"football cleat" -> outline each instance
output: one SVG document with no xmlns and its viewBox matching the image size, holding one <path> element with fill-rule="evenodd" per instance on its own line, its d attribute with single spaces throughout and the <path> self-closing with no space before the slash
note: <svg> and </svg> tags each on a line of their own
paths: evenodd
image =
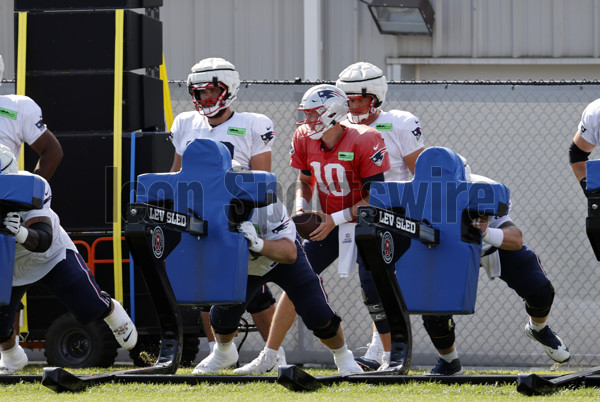
<svg viewBox="0 0 600 402">
<path fill-rule="evenodd" d="M 233 342 L 227 351 L 220 350 L 218 344 L 209 355 L 198 364 L 192 372 L 193 375 L 217 373 L 222 370 L 227 369 L 235 365 L 238 360 L 238 352 L 235 344 Z"/>
<path fill-rule="evenodd" d="M 571 357 L 569 349 L 564 343 L 561 338 L 556 335 L 547 324 L 541 331 L 536 331 L 530 326 L 528 321 L 525 327 L 525 332 L 528 337 L 542 344 L 546 353 L 550 358 L 559 363 L 567 362 Z"/>
<path fill-rule="evenodd" d="M 105 319 L 105 321 L 109 326 L 115 338 L 121 347 L 127 350 L 131 350 L 136 345 L 138 337 L 137 329 L 131 319 L 118 301 L 112 299 L 113 307 L 113 311 Z"/>
<path fill-rule="evenodd" d="M 275 369 L 280 365 L 279 360 L 279 352 L 265 347 L 254 360 L 247 364 L 241 367 L 234 370 L 234 373 L 239 374 L 264 373 L 270 372 Z"/>
<path fill-rule="evenodd" d="M 334 361 L 338 369 L 339 374 L 344 375 L 359 374 L 364 372 L 360 365 L 359 366 L 355 360 L 353 354 L 349 349 L 346 353 L 339 357 L 334 354 Z"/>
<path fill-rule="evenodd" d="M 426 375 L 441 375 L 446 376 L 459 375 L 463 375 L 464 371 L 458 358 L 448 362 L 442 358 L 438 358 L 438 364 Z"/>
<path fill-rule="evenodd" d="M 373 371 L 378 370 L 382 363 L 382 358 L 384 351 L 380 343 L 369 343 L 368 348 L 366 352 L 363 356 L 355 358 L 356 362 L 366 371 Z"/>
<path fill-rule="evenodd" d="M 8 351 L 1 352 L 0 363 L 0 375 L 14 374 L 16 372 L 22 370 L 26 366 L 28 362 L 28 358 L 25 352 L 22 347 L 17 343 L 13 348 Z M 10 359 L 6 358 L 9 353 L 11 355 Z"/>
</svg>

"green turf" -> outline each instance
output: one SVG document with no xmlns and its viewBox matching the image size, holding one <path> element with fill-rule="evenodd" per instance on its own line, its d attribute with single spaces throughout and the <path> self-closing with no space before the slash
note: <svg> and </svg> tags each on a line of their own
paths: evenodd
<svg viewBox="0 0 600 402">
<path fill-rule="evenodd" d="M 56 401 L 69 400 L 118 401 L 134 401 L 149 400 L 182 401 L 198 400 L 209 401 L 336 401 L 354 400 L 367 402 L 378 401 L 452 401 L 517 400 L 521 401 L 544 400 L 567 400 L 571 401 L 600 400 L 600 388 L 562 389 L 553 395 L 541 397 L 527 397 L 517 392 L 515 384 L 489 385 L 472 385 L 468 384 L 450 385 L 416 382 L 400 385 L 375 385 L 343 383 L 330 386 L 311 393 L 294 393 L 275 383 L 256 382 L 245 384 L 201 384 L 192 386 L 183 384 L 104 384 L 92 387 L 81 393 L 56 393 L 38 383 L 23 383 L 12 385 L 0 385 L 0 401 Z M 516 374 L 520 371 L 496 370 L 476 371 L 467 369 L 465 374 L 484 374 L 507 375 Z M 106 372 L 106 369 L 68 369 L 73 374 L 89 374 Z M 305 369 L 311 375 L 328 375 L 335 374 L 335 370 L 323 369 Z M 42 366 L 29 365 L 21 374 L 31 374 L 38 375 L 42 373 Z M 573 371 L 535 371 L 539 374 L 562 374 Z M 178 369 L 177 374 L 191 375 L 191 369 Z M 418 375 L 425 374 L 424 370 L 411 370 L 410 374 Z M 118 365 L 114 370 L 123 370 Z M 222 374 L 233 374 L 231 370 Z"/>
</svg>

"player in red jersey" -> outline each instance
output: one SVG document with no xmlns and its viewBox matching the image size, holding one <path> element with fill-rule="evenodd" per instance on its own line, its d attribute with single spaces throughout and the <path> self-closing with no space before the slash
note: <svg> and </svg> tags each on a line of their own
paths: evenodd
<svg viewBox="0 0 600 402">
<path fill-rule="evenodd" d="M 296 130 L 292 144 L 290 164 L 299 171 L 296 189 L 295 214 L 303 213 L 312 197 L 316 186 L 322 211 L 320 225 L 303 244 L 307 257 L 314 271 L 319 274 L 339 257 L 338 268 L 342 276 L 347 276 L 356 261 L 356 247 L 354 243 L 354 229 L 358 206 L 368 205 L 368 192 L 371 181 L 384 181 L 384 172 L 391 168 L 383 139 L 377 130 L 364 126 L 353 126 L 341 124 L 348 112 L 348 99 L 343 91 L 333 85 L 319 85 L 309 89 L 304 95 L 299 110 L 305 113 L 306 118 Z M 278 303 L 265 350 L 277 350 L 296 317 L 294 306 L 284 292 Z M 359 274 L 365 302 L 380 333 L 389 333 L 390 329 L 370 274 L 359 259 Z M 257 359 L 243 367 L 245 373 L 263 372 L 270 363 Z M 343 356 L 346 350 L 337 350 L 333 354 Z"/>
</svg>

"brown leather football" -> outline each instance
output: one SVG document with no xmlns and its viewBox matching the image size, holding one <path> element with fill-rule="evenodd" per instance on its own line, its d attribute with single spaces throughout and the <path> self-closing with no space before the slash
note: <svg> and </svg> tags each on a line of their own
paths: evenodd
<svg viewBox="0 0 600 402">
<path fill-rule="evenodd" d="M 296 229 L 299 235 L 304 239 L 308 239 L 310 234 L 319 226 L 321 222 L 321 218 L 316 212 L 312 211 L 305 211 L 301 214 L 291 217 L 296 226 Z"/>
</svg>

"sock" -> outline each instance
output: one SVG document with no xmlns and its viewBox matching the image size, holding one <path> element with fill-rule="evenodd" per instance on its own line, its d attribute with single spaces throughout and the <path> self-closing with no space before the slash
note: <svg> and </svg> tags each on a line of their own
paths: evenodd
<svg viewBox="0 0 600 402">
<path fill-rule="evenodd" d="M 387 351 L 384 351 L 382 361 L 385 362 L 390 362 L 391 360 L 391 351 L 385 352 Z"/>
<path fill-rule="evenodd" d="M 449 363 L 456 359 L 458 359 L 458 354 L 456 350 L 456 348 L 453 352 L 444 355 L 440 354 L 440 358 L 444 359 L 445 361 Z"/>
<path fill-rule="evenodd" d="M 209 349 L 211 353 L 213 351 L 216 344 L 216 341 L 213 341 L 209 342 Z"/>
<path fill-rule="evenodd" d="M 19 351 L 20 347 L 18 343 L 16 343 L 12 348 L 1 352 L 2 355 L 5 361 L 10 360 L 14 360 L 14 359 Z"/>
<path fill-rule="evenodd" d="M 348 351 L 347 345 L 345 343 L 343 346 L 337 349 L 330 349 L 334 356 L 335 357 L 340 357 L 347 353 Z"/>
<path fill-rule="evenodd" d="M 531 318 L 530 317 L 529 323 L 530 327 L 537 332 L 541 330 L 547 325 L 546 322 L 542 323 L 536 323 L 531 320 Z"/>
<path fill-rule="evenodd" d="M 216 349 L 221 352 L 225 352 L 229 351 L 230 348 L 233 347 L 233 341 L 227 342 L 218 342 L 217 340 L 216 345 Z"/>
<path fill-rule="evenodd" d="M 277 356 L 278 352 L 278 350 L 276 350 L 269 348 L 265 346 L 264 350 L 266 355 L 269 357 L 273 357 Z"/>
<path fill-rule="evenodd" d="M 374 331 L 372 336 L 371 345 L 377 345 L 381 347 L 382 347 L 382 343 L 378 331 Z"/>
</svg>

